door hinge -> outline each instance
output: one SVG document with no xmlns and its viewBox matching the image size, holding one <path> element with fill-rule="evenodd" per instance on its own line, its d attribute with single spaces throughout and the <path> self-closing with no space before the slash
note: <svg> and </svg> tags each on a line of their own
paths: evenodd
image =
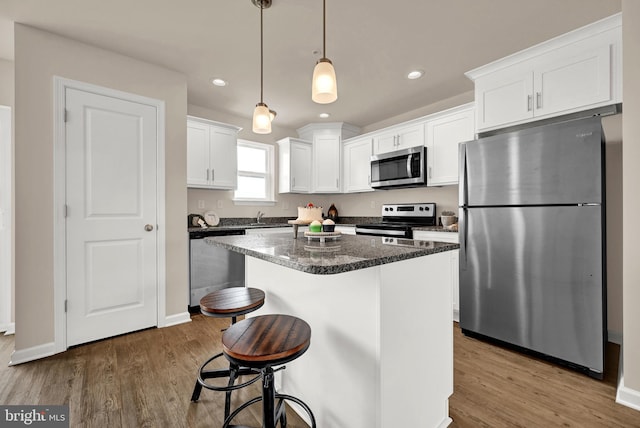
<svg viewBox="0 0 640 428">
<path fill-rule="evenodd" d="M 68 300 L 65 300 L 64 303 L 64 312 L 67 313 L 68 305 Z"/>
</svg>

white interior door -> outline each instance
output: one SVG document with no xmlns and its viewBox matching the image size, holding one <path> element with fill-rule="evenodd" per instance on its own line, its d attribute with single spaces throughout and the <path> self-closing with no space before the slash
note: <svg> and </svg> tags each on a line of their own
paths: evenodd
<svg viewBox="0 0 640 428">
<path fill-rule="evenodd" d="M 155 107 L 118 98 L 67 88 L 65 92 L 66 106 L 66 240 L 67 346 L 83 343 L 157 325 L 157 196 L 156 185 L 157 163 L 157 112 Z"/>
</svg>

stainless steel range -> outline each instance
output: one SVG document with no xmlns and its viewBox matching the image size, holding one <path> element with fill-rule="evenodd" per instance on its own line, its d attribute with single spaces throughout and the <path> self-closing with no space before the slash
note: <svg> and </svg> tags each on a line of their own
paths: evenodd
<svg viewBox="0 0 640 428">
<path fill-rule="evenodd" d="M 413 233 L 412 228 L 422 226 L 432 226 L 436 224 L 436 203 L 407 203 L 405 204 L 384 204 L 382 207 L 382 222 L 373 224 L 360 224 L 356 225 L 356 235 L 384 236 L 409 239 L 413 239 Z"/>
</svg>

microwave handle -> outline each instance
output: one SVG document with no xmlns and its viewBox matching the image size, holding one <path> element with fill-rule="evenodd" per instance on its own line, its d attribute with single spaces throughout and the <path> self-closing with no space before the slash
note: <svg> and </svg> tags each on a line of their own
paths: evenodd
<svg viewBox="0 0 640 428">
<path fill-rule="evenodd" d="M 412 171 L 412 162 L 413 156 L 417 155 L 415 153 L 411 153 L 407 158 L 406 171 L 407 169 L 407 177 L 410 178 L 413 176 Z"/>
</svg>

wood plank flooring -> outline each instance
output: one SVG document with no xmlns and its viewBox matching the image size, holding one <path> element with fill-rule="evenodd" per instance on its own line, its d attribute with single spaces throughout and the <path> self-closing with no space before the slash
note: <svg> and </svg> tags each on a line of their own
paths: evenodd
<svg viewBox="0 0 640 428">
<path fill-rule="evenodd" d="M 0 336 L 0 404 L 70 404 L 71 427 L 221 427 L 223 394 L 204 390 L 198 403 L 190 403 L 196 370 L 205 359 L 220 349 L 221 329 L 227 326 L 228 320 L 193 315 L 193 322 L 163 329 L 151 329 L 76 347 L 64 353 L 41 360 L 12 367 L 7 366 L 14 344 L 13 336 Z M 454 328 L 455 345 L 455 391 L 449 402 L 453 428 L 482 427 L 640 427 L 640 413 L 615 403 L 618 347 L 613 344 L 609 349 L 609 363 L 604 381 L 594 380 L 574 371 L 477 340 L 463 336 L 456 324 Z M 236 423 L 259 427 L 260 408 L 257 404 Z M 235 393 L 233 407 L 259 394 L 258 384 Z M 292 428 L 307 427 L 296 414 L 290 410 L 288 427 Z"/>
</svg>

